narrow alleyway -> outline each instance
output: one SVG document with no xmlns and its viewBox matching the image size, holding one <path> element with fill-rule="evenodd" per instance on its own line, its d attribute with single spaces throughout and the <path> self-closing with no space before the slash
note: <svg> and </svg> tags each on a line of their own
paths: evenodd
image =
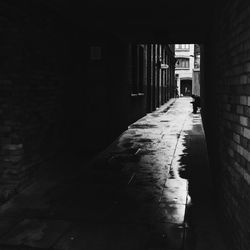
<svg viewBox="0 0 250 250">
<path fill-rule="evenodd" d="M 41 175 L 36 183 L 1 207 L 0 212 L 0 249 L 14 249 L 18 246 L 42 249 L 79 250 L 131 250 L 135 249 L 160 250 L 194 249 L 201 250 L 224 250 L 213 207 L 211 186 L 205 140 L 200 114 L 192 114 L 191 98 L 180 98 L 169 102 L 154 112 L 149 114 L 130 126 L 120 137 L 94 160 L 87 162 L 83 159 L 60 158 L 52 161 L 45 166 L 48 172 Z M 57 174 L 49 173 L 50 167 L 57 170 Z"/>
</svg>

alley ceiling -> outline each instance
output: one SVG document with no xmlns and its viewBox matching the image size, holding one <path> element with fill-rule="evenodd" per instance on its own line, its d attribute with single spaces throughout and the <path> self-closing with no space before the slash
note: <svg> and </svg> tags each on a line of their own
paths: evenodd
<svg viewBox="0 0 250 250">
<path fill-rule="evenodd" d="M 205 40 L 210 28 L 216 6 L 214 0 L 208 1 L 199 1 L 195 0 L 187 1 L 182 0 L 176 1 L 164 0 L 144 1 L 140 0 L 114 1 L 97 0 L 77 1 L 79 0 L 64 1 L 54 0 L 54 6 L 62 11 L 79 23 L 86 27 L 92 28 L 96 27 L 116 34 L 125 39 L 135 39 L 144 41 L 157 40 L 172 40 L 172 42 L 176 42 L 185 40 L 190 42 L 201 41 Z"/>
<path fill-rule="evenodd" d="M 49 1 L 39 0 L 34 1 L 28 0 L 34 4 L 44 4 L 48 5 L 58 12 L 71 22 L 74 22 L 86 29 L 91 30 L 100 30 L 111 33 L 125 40 L 134 40 L 140 42 L 155 42 L 159 41 L 176 43 L 181 42 L 204 42 L 213 22 L 214 13 L 219 4 L 223 4 L 222 1 L 216 3 L 216 0 L 204 1 L 193 0 L 189 1 L 179 0 L 180 1 L 161 0 L 148 1 L 138 0 L 129 0 L 125 1 L 117 0 L 66 0 L 53 0 Z"/>
</svg>

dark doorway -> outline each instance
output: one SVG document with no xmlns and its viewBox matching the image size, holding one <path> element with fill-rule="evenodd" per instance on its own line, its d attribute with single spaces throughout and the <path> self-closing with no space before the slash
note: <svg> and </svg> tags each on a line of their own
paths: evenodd
<svg viewBox="0 0 250 250">
<path fill-rule="evenodd" d="M 192 80 L 181 80 L 180 85 L 181 89 L 180 89 L 182 97 L 183 96 L 191 96 L 192 92 Z"/>
<path fill-rule="evenodd" d="M 138 92 L 140 93 L 143 93 L 143 89 L 144 73 L 144 48 L 141 44 L 138 48 L 138 86 L 139 84 L 138 88 Z"/>
</svg>

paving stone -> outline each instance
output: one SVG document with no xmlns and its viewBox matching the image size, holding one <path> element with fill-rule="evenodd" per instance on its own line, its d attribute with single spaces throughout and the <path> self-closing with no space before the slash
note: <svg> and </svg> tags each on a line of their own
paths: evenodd
<svg viewBox="0 0 250 250">
<path fill-rule="evenodd" d="M 0 244 L 16 246 L 23 245 L 33 247 L 44 248 L 48 248 L 52 246 L 60 236 L 62 234 L 66 231 L 70 224 L 70 223 L 66 221 L 52 220 L 54 221 L 33 219 L 34 220 L 25 219 L 22 221 L 13 228 L 5 235 L 0 239 Z"/>
<path fill-rule="evenodd" d="M 70 230 L 60 238 L 58 242 L 55 244 L 54 249 L 59 250 L 80 250 L 84 249 L 99 250 L 129 250 L 127 249 L 136 250 L 145 249 L 146 242 L 148 238 L 148 227 L 146 226 L 135 224 L 80 224 L 72 226 L 74 227 Z"/>
<path fill-rule="evenodd" d="M 19 218 L 14 218 L 8 217 L 2 218 L 1 216 L 0 221 L 0 238 L 5 235 L 14 227 L 19 223 L 21 219 Z"/>
<path fill-rule="evenodd" d="M 11 215 L 18 219 L 27 218 L 14 226 L 6 221 L 6 226 L 3 225 L 3 233 L 9 227 L 6 237 L 2 237 L 1 242 L 14 246 L 22 244 L 33 247 L 42 247 L 47 248 L 52 246 L 56 249 L 71 250 L 86 249 L 90 250 L 155 249 L 174 250 L 181 249 L 183 241 L 184 221 L 186 206 L 192 187 L 189 183 L 190 170 L 195 166 L 191 160 L 199 156 L 198 145 L 205 146 L 200 114 L 193 115 L 189 98 L 179 98 L 167 112 L 163 112 L 166 106 L 162 107 L 153 114 L 149 114 L 134 124 L 106 149 L 92 162 L 92 166 L 87 173 L 76 172 L 74 178 L 53 182 L 46 187 L 37 186 L 27 192 L 20 195 L 6 206 L 0 210 L 0 216 Z M 70 227 L 67 220 L 80 222 Z M 196 148 L 190 153 L 189 148 L 194 144 Z M 58 167 L 58 172 L 63 164 L 63 160 Z M 45 219 L 36 221 L 37 217 Z"/>
<path fill-rule="evenodd" d="M 184 229 L 183 225 L 178 225 L 170 223 L 156 223 L 152 226 L 151 230 L 152 228 L 151 234 L 148 240 L 148 245 L 149 249 L 159 248 L 172 249 L 181 249 L 183 245 Z"/>
<path fill-rule="evenodd" d="M 161 203 L 160 202 L 160 206 L 157 212 L 157 220 L 162 221 L 160 222 L 165 222 L 177 224 L 182 224 L 184 223 L 184 219 L 186 206 L 181 204 L 180 204 Z"/>
<path fill-rule="evenodd" d="M 179 178 L 177 179 L 167 179 L 160 201 L 162 203 L 168 203 L 181 204 L 185 205 L 187 200 L 188 193 L 187 184 L 188 186 L 187 180 Z"/>
<path fill-rule="evenodd" d="M 111 214 L 110 221 L 114 222 L 123 223 L 144 223 L 149 224 L 155 221 L 156 221 L 157 216 L 158 206 L 157 204 L 142 204 L 139 202 L 136 204 L 135 202 L 131 203 L 122 202 L 117 204 Z"/>
</svg>

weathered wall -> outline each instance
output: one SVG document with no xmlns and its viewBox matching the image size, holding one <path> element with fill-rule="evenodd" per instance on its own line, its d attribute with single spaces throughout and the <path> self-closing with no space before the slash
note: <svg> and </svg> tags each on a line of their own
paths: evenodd
<svg viewBox="0 0 250 250">
<path fill-rule="evenodd" d="M 77 23 L 71 19 L 61 15 L 58 11 L 39 1 L 35 2 L 26 0 L 24 4 L 13 1 L 2 1 L 0 5 L 0 30 L 1 34 L 0 49 L 0 112 L 1 116 L 0 131 L 1 135 L 0 162 L 0 201 L 4 202 L 31 182 L 33 173 L 37 168 L 39 163 L 59 152 L 81 154 L 83 158 L 101 150 L 110 143 L 134 121 L 140 118 L 146 113 L 147 89 L 147 45 L 144 46 L 143 57 L 144 64 L 143 79 L 144 95 L 131 97 L 129 42 L 125 42 L 110 33 L 84 23 Z"/>
<path fill-rule="evenodd" d="M 174 67 L 174 46 L 170 50 L 169 45 L 155 44 L 148 44 L 143 46 L 143 62 L 144 60 L 143 84 L 142 93 L 139 93 L 130 95 L 129 123 L 136 121 L 148 112 L 151 112 L 165 103 L 171 98 L 175 97 Z M 130 74 L 129 74 L 129 81 L 131 87 L 133 81 Z M 167 70 L 163 65 L 168 65 Z M 130 67 L 131 65 L 131 55 L 130 57 Z M 130 71 L 131 73 L 131 66 Z"/>
<path fill-rule="evenodd" d="M 64 64 L 58 64 L 62 59 L 62 55 L 58 52 L 64 50 L 64 42 L 57 42 L 64 39 L 58 28 L 58 23 L 55 17 L 51 11 L 42 6 L 39 9 L 34 6 L 32 13 L 28 8 L 23 9 L 18 6 L 10 5 L 2 0 L 1 5 L 1 19 L 0 30 L 1 34 L 0 49 L 0 53 L 1 57 L 0 62 L 0 99 L 1 125 L 0 123 L 1 137 L 0 180 L 0 201 L 3 201 L 20 189 L 25 185 L 32 171 L 32 166 L 40 161 L 41 155 L 49 153 L 51 148 L 60 141 L 59 131 L 63 129 L 61 121 L 62 111 L 59 100 L 62 92 L 61 87 L 64 81 L 61 73 L 64 69 Z"/>
<path fill-rule="evenodd" d="M 70 80 L 65 97 L 67 101 L 65 107 L 67 111 L 68 129 L 66 132 L 69 142 L 69 147 L 73 147 L 76 152 L 81 153 L 92 151 L 99 151 L 109 144 L 113 140 L 125 129 L 128 124 L 128 99 L 129 87 L 127 83 L 128 61 L 127 55 L 128 45 L 123 43 L 113 36 L 97 31 L 96 34 L 89 32 L 82 35 L 78 35 L 78 42 L 72 45 L 76 47 L 75 52 L 79 61 L 78 63 L 73 62 L 75 69 L 70 72 Z M 93 60 L 90 55 L 92 46 L 100 48 L 100 59 Z M 86 44 L 86 37 L 89 39 Z"/>
<path fill-rule="evenodd" d="M 221 210 L 220 214 L 227 232 L 228 248 L 235 250 L 245 250 L 250 249 L 249 229 L 250 221 L 250 213 L 249 213 L 250 201 L 250 92 L 250 3 L 239 1 L 229 1 L 218 7 L 215 15 L 213 31 L 209 40 L 204 46 L 205 85 L 202 86 L 202 97 L 204 105 L 203 115 L 210 155 L 210 159 L 217 192 L 216 193 Z"/>
<path fill-rule="evenodd" d="M 0 162 L 0 201 L 4 201 L 30 183 L 38 163 L 63 149 L 67 153 L 80 153 L 84 156 L 90 152 L 102 149 L 124 130 L 128 124 L 128 85 L 126 80 L 127 70 L 127 46 L 114 37 L 105 33 L 97 32 L 90 32 L 82 26 L 72 23 L 63 17 L 59 13 L 45 5 L 28 2 L 24 5 L 12 2 L 1 1 L 0 26 L 1 37 L 0 46 L 0 110 L 1 116 L 0 131 L 1 135 Z M 90 51 L 92 46 L 99 46 L 101 50 L 101 60 L 91 60 Z"/>
</svg>

